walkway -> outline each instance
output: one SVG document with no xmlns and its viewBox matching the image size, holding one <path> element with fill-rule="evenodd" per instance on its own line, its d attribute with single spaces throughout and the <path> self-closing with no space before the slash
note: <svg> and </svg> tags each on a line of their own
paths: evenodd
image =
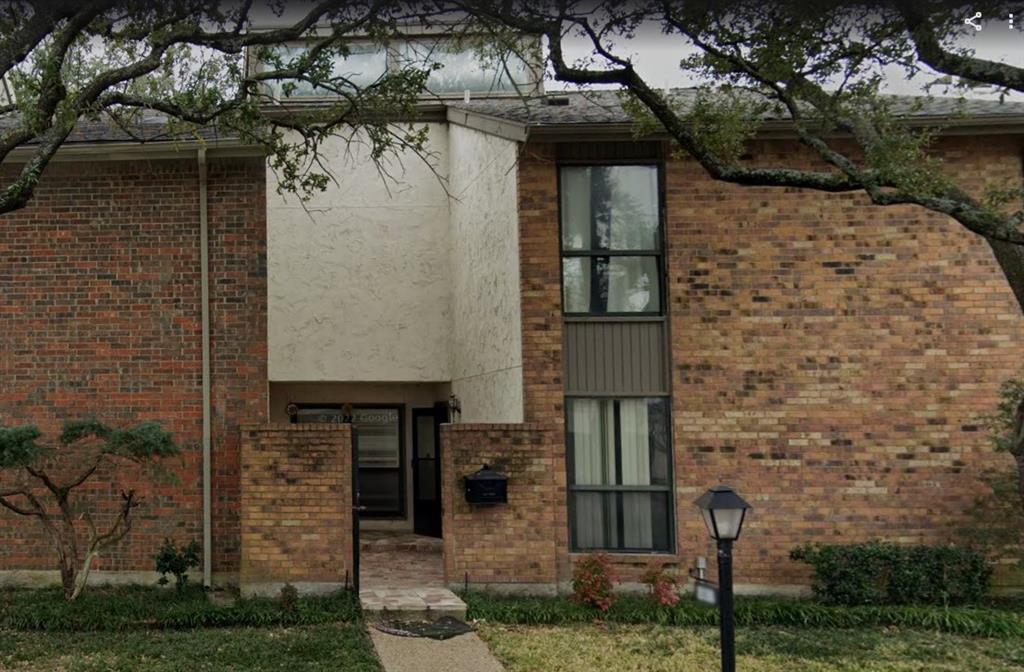
<svg viewBox="0 0 1024 672">
<path fill-rule="evenodd" d="M 433 639 L 395 636 L 383 633 L 370 626 L 369 631 L 385 672 L 504 672 L 504 668 L 492 655 L 484 642 L 474 633 L 463 634 L 448 640 L 438 641 Z"/>
</svg>

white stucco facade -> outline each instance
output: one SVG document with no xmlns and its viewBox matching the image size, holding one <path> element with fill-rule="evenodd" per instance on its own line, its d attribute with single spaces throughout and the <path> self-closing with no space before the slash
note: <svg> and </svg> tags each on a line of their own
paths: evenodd
<svg viewBox="0 0 1024 672">
<path fill-rule="evenodd" d="M 277 195 L 274 172 L 268 169 L 268 339 L 269 379 L 273 382 L 372 382 L 449 383 L 462 402 L 462 421 L 517 422 L 522 420 L 522 372 L 515 142 L 447 123 L 430 123 L 430 166 L 410 152 L 399 157 L 388 166 L 395 181 L 383 180 L 363 146 L 334 142 L 324 154 L 338 183 L 303 206 L 296 197 Z"/>
<path fill-rule="evenodd" d="M 325 148 L 324 157 L 338 182 L 303 206 L 296 198 L 277 195 L 274 172 L 268 170 L 268 363 L 270 381 L 446 381 L 450 379 L 451 278 L 449 272 L 449 201 L 442 179 L 447 172 L 448 129 L 445 124 L 430 124 L 430 150 L 433 169 L 411 151 L 396 158 L 387 167 L 395 181 L 384 180 L 363 145 L 346 145 L 340 138 Z"/>
<path fill-rule="evenodd" d="M 518 144 L 514 142 L 453 124 L 449 130 L 451 171 L 451 253 L 453 336 L 451 359 L 451 389 L 462 400 L 462 420 L 469 422 L 519 422 L 523 421 L 522 356 L 517 181 Z"/>
</svg>

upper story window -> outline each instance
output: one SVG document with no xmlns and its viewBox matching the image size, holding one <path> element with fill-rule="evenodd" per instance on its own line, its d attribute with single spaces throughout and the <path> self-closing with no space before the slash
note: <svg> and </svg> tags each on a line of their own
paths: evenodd
<svg viewBox="0 0 1024 672">
<path fill-rule="evenodd" d="M 662 258 L 663 254 L 659 180 L 659 168 L 655 165 L 605 165 L 601 166 L 563 166 L 560 171 L 560 198 L 563 298 L 563 311 L 567 314 L 661 314 L 663 310 Z"/>
<path fill-rule="evenodd" d="M 476 95 L 511 93 L 532 93 L 538 84 L 538 73 L 525 61 L 515 56 L 483 58 L 472 48 L 458 48 L 435 37 L 413 37 L 385 44 L 368 41 L 351 41 L 346 43 L 348 54 L 333 54 L 331 78 L 338 78 L 332 83 L 341 90 L 368 86 L 387 74 L 407 67 L 432 68 L 426 83 L 426 95 L 445 96 L 462 95 L 467 90 Z M 269 93 L 275 97 L 308 98 L 334 96 L 330 90 L 297 80 L 280 79 L 268 81 Z M 281 57 L 280 67 L 286 68 L 308 48 L 303 43 L 292 43 L 276 51 Z M 265 71 L 279 66 L 260 64 L 258 68 Z"/>
</svg>

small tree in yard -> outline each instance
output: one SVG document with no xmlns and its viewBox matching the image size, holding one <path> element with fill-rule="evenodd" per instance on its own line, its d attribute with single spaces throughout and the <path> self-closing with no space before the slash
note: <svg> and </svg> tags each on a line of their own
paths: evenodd
<svg viewBox="0 0 1024 672">
<path fill-rule="evenodd" d="M 83 590 L 94 562 L 104 550 L 120 542 L 131 531 L 133 511 L 140 505 L 135 490 L 122 491 L 115 519 L 106 526 L 98 525 L 88 504 L 79 504 L 72 497 L 73 492 L 83 486 L 105 466 L 122 466 L 126 463 L 140 464 L 178 454 L 179 450 L 171 435 L 159 423 L 150 421 L 119 429 L 91 420 L 66 422 L 56 442 L 41 442 L 41 431 L 36 426 L 0 427 L 0 506 L 20 516 L 35 518 L 55 548 L 65 597 L 73 601 Z M 78 542 L 88 540 L 84 547 Z"/>
</svg>

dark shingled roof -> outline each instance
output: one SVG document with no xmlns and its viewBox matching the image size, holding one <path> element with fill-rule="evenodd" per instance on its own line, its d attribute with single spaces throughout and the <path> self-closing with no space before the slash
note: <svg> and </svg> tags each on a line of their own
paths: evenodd
<svg viewBox="0 0 1024 672">
<path fill-rule="evenodd" d="M 527 99 L 517 98 L 494 98 L 465 102 L 457 101 L 447 104 L 452 108 L 535 126 L 557 127 L 581 124 L 628 124 L 634 120 L 622 109 L 616 90 L 599 90 L 583 92 L 549 92 L 547 96 Z M 1002 102 L 991 100 L 904 96 L 887 96 L 896 114 L 913 119 L 945 118 L 972 119 L 997 119 L 1001 117 L 1024 117 L 1024 103 Z M 672 94 L 683 112 L 696 99 L 697 89 L 673 89 Z M 787 120 L 781 109 L 767 111 L 763 118 L 766 122 Z M 568 100 L 568 104 L 558 105 L 549 103 L 559 99 Z"/>
<path fill-rule="evenodd" d="M 199 138 L 209 141 L 220 139 L 227 139 L 233 136 L 223 134 L 214 126 L 204 127 L 195 132 L 171 132 L 167 125 L 167 118 L 161 115 L 147 114 L 137 123 L 123 128 L 109 120 L 80 120 L 64 144 L 97 143 L 178 142 L 194 140 Z M 9 117 L 0 119 L 0 134 L 15 125 L 15 120 Z M 38 140 L 32 140 L 25 144 L 37 144 Z"/>
</svg>

